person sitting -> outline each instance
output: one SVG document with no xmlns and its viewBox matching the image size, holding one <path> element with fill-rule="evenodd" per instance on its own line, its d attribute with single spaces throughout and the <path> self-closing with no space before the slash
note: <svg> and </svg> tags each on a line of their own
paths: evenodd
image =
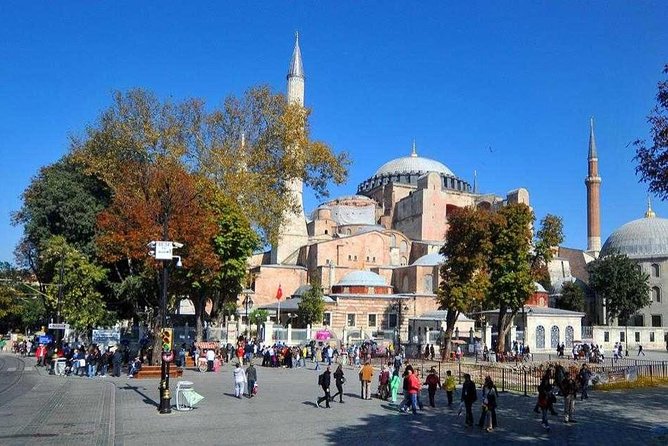
<svg viewBox="0 0 668 446">
<path fill-rule="evenodd" d="M 137 357 L 131 362 L 128 373 L 128 378 L 134 378 L 134 377 L 141 369 L 142 365 L 141 361 L 139 357 Z"/>
</svg>

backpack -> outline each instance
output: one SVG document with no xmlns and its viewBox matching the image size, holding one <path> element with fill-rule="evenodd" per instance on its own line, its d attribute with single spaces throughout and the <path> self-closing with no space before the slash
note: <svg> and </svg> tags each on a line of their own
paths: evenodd
<svg viewBox="0 0 668 446">
<path fill-rule="evenodd" d="M 318 385 L 322 386 L 324 381 L 324 373 L 323 373 L 318 376 Z"/>
</svg>

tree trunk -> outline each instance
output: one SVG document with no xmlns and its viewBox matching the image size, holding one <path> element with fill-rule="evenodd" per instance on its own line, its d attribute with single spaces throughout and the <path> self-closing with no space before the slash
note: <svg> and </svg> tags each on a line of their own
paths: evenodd
<svg viewBox="0 0 668 446">
<path fill-rule="evenodd" d="M 452 349 L 451 341 L 452 339 L 452 334 L 454 330 L 458 317 L 460 313 L 459 311 L 448 310 L 446 317 L 446 328 L 443 341 L 444 345 L 441 347 L 445 349 L 445 356 L 442 355 L 442 358 L 449 359 Z"/>
<path fill-rule="evenodd" d="M 506 337 L 512 325 L 512 322 L 518 310 L 510 311 L 504 307 L 501 307 L 499 313 L 498 336 L 496 350 L 497 353 L 505 353 L 506 348 L 505 345 Z"/>
<path fill-rule="evenodd" d="M 201 287 L 197 292 L 197 296 L 194 303 L 195 310 L 196 326 L 196 340 L 199 342 L 203 341 L 203 317 L 204 309 L 205 295 L 204 291 Z"/>
</svg>

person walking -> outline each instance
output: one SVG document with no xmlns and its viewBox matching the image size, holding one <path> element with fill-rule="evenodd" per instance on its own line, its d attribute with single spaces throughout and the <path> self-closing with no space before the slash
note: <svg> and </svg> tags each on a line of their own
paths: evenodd
<svg viewBox="0 0 668 446">
<path fill-rule="evenodd" d="M 370 383 L 372 379 L 373 375 L 373 369 L 368 360 L 361 369 L 359 375 L 361 386 L 361 398 L 367 400 L 371 399 L 369 392 Z"/>
<path fill-rule="evenodd" d="M 390 390 L 389 385 L 390 377 L 390 373 L 386 366 L 382 364 L 381 371 L 379 375 L 379 381 L 378 394 L 380 399 L 385 400 L 389 397 Z"/>
<path fill-rule="evenodd" d="M 253 398 L 255 391 L 254 391 L 257 381 L 257 371 L 253 363 L 253 359 L 249 359 L 249 365 L 246 371 L 246 378 L 248 386 L 247 392 L 248 394 L 248 398 Z"/>
<path fill-rule="evenodd" d="M 396 405 L 397 403 L 397 397 L 399 388 L 401 384 L 401 379 L 399 375 L 399 369 L 395 369 L 390 380 L 391 402 L 391 404 Z"/>
<path fill-rule="evenodd" d="M 233 371 L 234 380 L 235 384 L 235 397 L 241 399 L 243 394 L 246 381 L 246 375 L 244 370 L 241 366 L 241 361 L 237 362 L 234 370 Z"/>
<path fill-rule="evenodd" d="M 541 424 L 546 430 L 550 430 L 547 413 L 548 413 L 549 402 L 552 389 L 552 385 L 550 384 L 549 375 L 545 374 L 544 375 L 538 388 L 539 393 L 538 400 L 537 404 L 542 414 L 542 420 Z"/>
<path fill-rule="evenodd" d="M 482 428 L 487 428 L 487 432 L 491 432 L 493 428 L 497 427 L 496 413 L 495 409 L 497 403 L 498 391 L 490 376 L 486 376 L 484 382 L 482 389 L 482 399 L 483 397 L 482 412 L 479 421 L 478 426 Z"/>
<path fill-rule="evenodd" d="M 432 408 L 435 407 L 435 398 L 436 390 L 441 387 L 440 379 L 436 373 L 436 370 L 433 368 L 431 368 L 426 378 L 425 383 L 428 387 L 429 403 Z"/>
<path fill-rule="evenodd" d="M 587 390 L 591 376 L 591 372 L 586 363 L 584 365 L 583 363 L 578 376 L 580 387 L 581 397 L 581 401 L 588 398 Z"/>
<path fill-rule="evenodd" d="M 407 412 L 407 405 L 410 401 L 411 410 L 414 415 L 417 415 L 417 407 L 418 403 L 417 396 L 421 386 L 421 382 L 420 381 L 415 374 L 412 367 L 406 370 L 407 374 L 404 380 L 405 393 L 405 397 L 400 407 L 400 412 Z"/>
<path fill-rule="evenodd" d="M 318 379 L 318 383 L 324 392 L 324 397 L 318 397 L 316 401 L 317 406 L 320 407 L 321 402 L 324 401 L 326 402 L 326 408 L 330 408 L 330 401 L 331 397 L 330 394 L 331 374 L 330 367 L 327 365 L 325 371 L 319 375 Z"/>
<path fill-rule="evenodd" d="M 331 396 L 332 402 L 336 396 L 339 396 L 339 403 L 343 403 L 343 385 L 345 381 L 344 373 L 342 368 L 342 364 L 339 364 L 335 372 L 334 373 L 335 383 L 337 390 L 335 394 Z"/>
<path fill-rule="evenodd" d="M 640 356 L 642 354 L 644 357 L 645 355 L 645 354 L 643 350 L 643 346 L 640 344 L 638 344 L 638 352 L 637 356 Z"/>
<path fill-rule="evenodd" d="M 575 408 L 575 402 L 577 395 L 577 384 L 574 378 L 569 375 L 566 379 L 562 386 L 562 390 L 564 394 L 564 421 L 567 423 L 575 423 L 576 421 L 573 417 L 574 412 Z"/>
<path fill-rule="evenodd" d="M 452 408 L 453 399 L 453 395 L 456 387 L 456 383 L 455 379 L 450 370 L 446 371 L 446 377 L 444 381 L 444 387 L 446 392 L 448 403 L 448 407 Z"/>
<path fill-rule="evenodd" d="M 473 403 L 477 400 L 477 391 L 474 383 L 471 378 L 470 374 L 464 374 L 464 382 L 462 386 L 462 391 L 461 400 L 464 404 L 466 409 L 466 415 L 465 424 L 469 427 L 473 426 L 473 416 L 472 407 Z"/>
</svg>

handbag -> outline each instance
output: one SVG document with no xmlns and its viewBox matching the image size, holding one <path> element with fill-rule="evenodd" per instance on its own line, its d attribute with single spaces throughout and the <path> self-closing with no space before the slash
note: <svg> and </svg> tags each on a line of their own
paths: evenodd
<svg viewBox="0 0 668 446">
<path fill-rule="evenodd" d="M 252 393 L 253 395 L 257 395 L 258 389 L 258 385 L 259 384 L 255 383 L 253 389 L 252 388 Z"/>
</svg>

